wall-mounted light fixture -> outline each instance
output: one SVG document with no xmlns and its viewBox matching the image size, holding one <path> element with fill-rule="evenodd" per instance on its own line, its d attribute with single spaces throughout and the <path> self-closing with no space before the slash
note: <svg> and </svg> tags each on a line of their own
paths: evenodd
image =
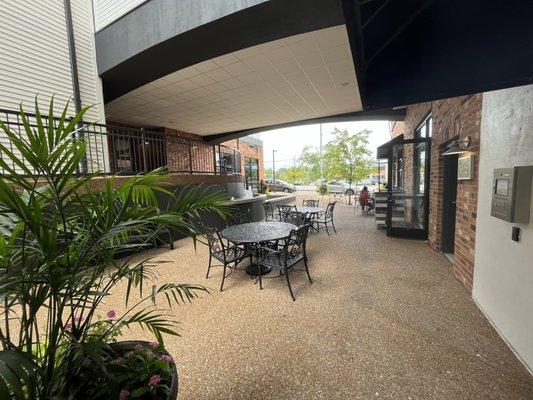
<svg viewBox="0 0 533 400">
<path fill-rule="evenodd" d="M 451 143 L 446 151 L 444 151 L 442 155 L 445 156 L 456 155 L 468 153 L 470 152 L 469 148 L 470 144 L 470 140 L 468 136 L 466 138 L 459 140 L 455 140 Z"/>
</svg>

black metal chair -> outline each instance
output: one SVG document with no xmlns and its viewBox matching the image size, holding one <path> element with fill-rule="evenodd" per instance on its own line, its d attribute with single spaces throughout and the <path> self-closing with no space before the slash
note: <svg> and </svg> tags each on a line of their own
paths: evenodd
<svg viewBox="0 0 533 400">
<path fill-rule="evenodd" d="M 296 206 L 294 205 L 277 205 L 278 210 L 279 220 L 282 221 L 284 217 L 282 216 L 286 213 L 292 211 L 297 211 Z"/>
<path fill-rule="evenodd" d="M 248 258 L 252 262 L 253 253 L 251 251 L 248 247 L 240 247 L 222 238 L 217 230 L 213 228 L 204 228 L 204 233 L 209 245 L 209 261 L 206 279 L 209 278 L 209 273 L 212 266 L 212 259 L 219 261 L 223 267 L 223 274 L 220 290 L 221 292 L 223 289 L 225 278 L 234 270 L 236 270 L 239 263 Z M 226 275 L 227 269 L 230 269 L 230 273 Z"/>
<path fill-rule="evenodd" d="M 272 204 L 268 201 L 264 201 L 266 202 L 263 202 L 263 206 L 265 214 L 265 220 L 267 221 L 272 220 L 276 220 L 279 218 L 276 218 Z"/>
<path fill-rule="evenodd" d="M 258 261 L 258 265 L 280 270 L 280 276 L 285 276 L 291 296 L 294 302 L 295 298 L 290 282 L 289 271 L 305 271 L 311 284 L 312 282 L 307 263 L 306 243 L 310 227 L 309 225 L 305 225 L 293 231 L 287 238 L 281 239 L 282 247 L 278 250 L 273 249 L 266 247 L 262 247 Z M 294 268 L 298 263 L 303 261 L 305 268 L 304 270 L 298 270 Z M 260 274 L 259 278 L 260 288 L 262 290 L 262 278 Z"/>
<path fill-rule="evenodd" d="M 311 207 L 319 207 L 319 200 L 311 199 L 305 200 L 305 198 L 302 202 L 302 206 Z"/>
<path fill-rule="evenodd" d="M 307 216 L 307 214 L 305 213 L 300 212 L 291 210 L 292 211 L 287 211 L 283 213 L 282 217 L 280 220 L 283 222 L 290 223 L 297 226 L 298 227 L 300 227 L 304 225 L 309 222 Z"/>
<path fill-rule="evenodd" d="M 229 225 L 235 225 L 240 224 L 247 223 L 251 221 L 250 212 L 248 209 L 239 209 L 233 213 L 229 219 L 228 224 Z"/>
<path fill-rule="evenodd" d="M 329 237 L 328 223 L 329 224 L 331 224 L 335 233 L 337 233 L 336 230 L 334 223 L 334 208 L 336 204 L 336 201 L 329 203 L 322 217 L 313 220 L 313 224 L 316 225 L 316 229 L 319 230 L 322 225 L 324 226 Z"/>
</svg>

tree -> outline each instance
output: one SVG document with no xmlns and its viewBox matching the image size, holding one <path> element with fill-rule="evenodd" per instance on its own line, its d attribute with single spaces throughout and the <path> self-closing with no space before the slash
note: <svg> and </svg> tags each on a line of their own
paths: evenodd
<svg viewBox="0 0 533 400">
<path fill-rule="evenodd" d="M 273 179 L 273 169 L 271 168 L 265 168 L 264 173 L 265 179 Z"/>
<path fill-rule="evenodd" d="M 311 146 L 305 146 L 298 160 L 301 166 L 305 169 L 306 173 L 306 182 L 315 181 L 321 178 L 321 173 L 320 169 L 321 163 L 321 157 L 319 153 L 311 148 Z"/>
<path fill-rule="evenodd" d="M 372 169 L 371 165 L 368 159 L 370 152 L 368 149 L 368 135 L 372 132 L 366 129 L 352 134 L 346 130 L 340 130 L 337 127 L 332 133 L 336 137 L 324 146 L 324 157 L 326 174 L 329 179 L 340 179 L 348 181 L 351 187 L 352 183 L 363 179 L 371 173 Z"/>
<path fill-rule="evenodd" d="M 293 184 L 297 182 L 301 182 L 306 181 L 306 171 L 305 167 L 301 166 L 292 166 L 286 168 L 280 169 L 279 174 L 280 179 Z"/>
</svg>

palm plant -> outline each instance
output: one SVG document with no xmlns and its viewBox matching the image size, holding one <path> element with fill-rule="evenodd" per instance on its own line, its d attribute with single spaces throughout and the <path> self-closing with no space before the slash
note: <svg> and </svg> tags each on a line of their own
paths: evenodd
<svg viewBox="0 0 533 400">
<path fill-rule="evenodd" d="M 171 227 L 195 238 L 195 229 L 191 221 L 203 212 L 214 212 L 225 218 L 230 211 L 224 195 L 197 187 L 175 194 L 165 185 L 169 177 L 161 170 L 128 178 L 108 177 L 102 190 L 93 189 L 91 182 L 95 175 L 78 176 L 76 172 L 86 153 L 87 144 L 83 139 L 73 139 L 87 107 L 67 120 L 67 104 L 59 118 L 54 118 L 52 98 L 47 116 L 42 116 L 36 98 L 34 124 L 20 107 L 20 113 L 25 135 L 21 137 L 2 122 L 0 127 L 12 144 L 9 148 L 0 142 L 0 167 L 6 173 L 0 177 L 0 307 L 2 322 L 0 326 L 0 398 L 40 399 L 76 397 L 75 374 L 89 361 L 105 370 L 103 362 L 108 342 L 113 340 L 121 329 L 137 324 L 151 332 L 162 345 L 164 334 L 176 335 L 173 319 L 155 306 L 155 299 L 161 295 L 169 306 L 190 301 L 206 289 L 201 286 L 172 283 L 154 286 L 157 263 L 146 258 L 133 257 L 153 245 L 161 229 Z M 127 311 L 118 319 L 100 320 L 97 314 L 98 307 L 120 282 L 127 285 L 126 304 Z M 167 212 L 160 209 L 156 193 L 165 194 L 171 200 Z M 137 301 L 131 302 L 133 291 L 140 293 Z M 127 252 L 128 258 L 116 259 Z"/>
</svg>

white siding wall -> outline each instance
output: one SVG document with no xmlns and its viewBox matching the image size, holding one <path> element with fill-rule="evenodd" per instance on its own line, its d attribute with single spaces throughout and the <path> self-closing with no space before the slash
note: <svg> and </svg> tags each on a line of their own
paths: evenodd
<svg viewBox="0 0 533 400">
<path fill-rule="evenodd" d="M 82 105 L 89 105 L 93 106 L 86 114 L 86 120 L 102 123 L 105 123 L 105 111 L 103 105 L 103 96 L 102 92 L 101 81 L 97 74 L 96 58 L 94 37 L 93 14 L 91 0 L 71 0 L 71 8 L 73 23 L 77 57 L 78 75 Z M 89 147 L 88 152 L 88 167 L 89 171 L 104 170 L 109 171 L 109 165 L 102 163 L 109 160 L 103 155 L 108 153 L 107 146 L 107 141 L 100 135 L 87 135 Z"/>
<path fill-rule="evenodd" d="M 32 112 L 35 95 L 38 94 L 44 107 L 47 103 L 51 95 L 55 93 L 58 112 L 73 94 L 70 67 L 68 43 L 66 25 L 63 6 L 63 1 L 58 0 L 28 1 L 22 2 L 18 0 L 3 0 L 1 5 L 2 19 L 0 26 L 0 107 L 12 110 L 18 110 L 20 102 L 24 102 L 26 111 Z M 74 111 L 73 103 L 70 111 Z"/>
<path fill-rule="evenodd" d="M 97 31 L 103 28 L 127 13 L 148 0 L 93 0 L 95 17 L 95 26 Z"/>
<path fill-rule="evenodd" d="M 34 99 L 38 93 L 41 111 L 47 113 L 50 97 L 55 94 L 55 112 L 58 117 L 64 106 L 73 95 L 73 90 L 64 4 L 62 0 L 42 0 L 38 1 L 1 0 L 2 22 L 0 26 L 0 108 L 17 111 L 22 101 L 26 112 L 34 113 Z M 86 116 L 86 121 L 105 123 L 105 117 L 100 79 L 97 74 L 95 54 L 94 35 L 91 0 L 71 0 L 76 47 L 81 99 L 83 105 L 95 105 Z M 89 155 L 99 160 L 102 166 L 105 141 L 93 139 Z M 75 113 L 75 106 L 72 100 L 69 106 L 69 115 Z M 0 133 L 0 141 L 7 144 L 7 138 Z M 6 120 L 6 114 L 0 114 L 1 119 Z"/>
</svg>

